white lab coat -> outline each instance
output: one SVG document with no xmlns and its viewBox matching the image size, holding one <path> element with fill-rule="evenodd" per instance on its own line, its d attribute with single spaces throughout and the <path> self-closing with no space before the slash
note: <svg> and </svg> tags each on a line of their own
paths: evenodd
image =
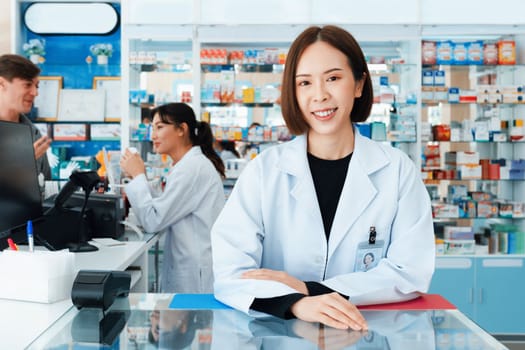
<svg viewBox="0 0 525 350">
<path fill-rule="evenodd" d="M 167 179 L 165 188 L 160 196 L 155 197 L 149 186 L 145 175 L 137 176 L 126 186 L 125 190 L 133 211 L 146 231 L 151 232 L 157 232 L 166 229 L 166 233 L 161 278 L 161 291 L 173 293 L 212 293 L 213 287 L 212 258 L 211 254 L 210 231 L 215 220 L 224 205 L 225 197 L 223 186 L 220 176 L 211 162 L 202 152 L 199 146 L 194 146 L 172 168 Z"/>
<path fill-rule="evenodd" d="M 223 150 L 220 152 L 220 156 L 224 163 L 226 163 L 227 160 L 232 159 L 236 159 L 238 158 L 232 151 L 228 150 Z"/>
<path fill-rule="evenodd" d="M 290 142 L 270 148 L 248 163 L 238 180 L 223 210 L 212 228 L 212 240 L 215 281 L 214 288 L 217 299 L 233 307 L 248 313 L 254 298 L 269 298 L 298 292 L 286 285 L 274 281 L 239 279 L 240 274 L 248 270 L 262 268 L 282 270 L 303 281 L 317 281 L 349 297 L 354 304 L 368 304 L 392 302 L 410 299 L 427 290 L 434 270 L 435 249 L 430 199 L 420 177 L 419 171 L 405 153 L 388 145 L 380 144 L 360 135 L 356 129 L 354 150 L 331 230 L 328 245 L 324 232 L 323 223 L 307 158 L 307 136 L 300 136 Z M 377 240 L 384 240 L 385 245 L 379 265 L 366 272 L 354 272 L 358 243 L 368 242 L 370 226 L 376 226 Z"/>
</svg>

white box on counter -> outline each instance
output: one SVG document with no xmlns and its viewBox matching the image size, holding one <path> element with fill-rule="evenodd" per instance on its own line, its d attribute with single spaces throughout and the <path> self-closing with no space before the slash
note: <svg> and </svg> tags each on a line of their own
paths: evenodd
<svg viewBox="0 0 525 350">
<path fill-rule="evenodd" d="M 75 276 L 75 255 L 66 250 L 62 251 L 37 251 L 33 252 L 23 251 L 4 250 L 0 255 L 0 274 L 4 282 L 0 284 L 0 298 L 43 303 L 51 303 L 70 298 L 72 286 Z"/>
</svg>

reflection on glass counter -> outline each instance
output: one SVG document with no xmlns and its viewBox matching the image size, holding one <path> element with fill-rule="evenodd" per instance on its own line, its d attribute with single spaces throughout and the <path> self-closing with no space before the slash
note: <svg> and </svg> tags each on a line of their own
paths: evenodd
<svg viewBox="0 0 525 350">
<path fill-rule="evenodd" d="M 363 349 L 404 349 L 507 349 L 501 344 L 481 329 L 457 310 L 381 311 L 364 310 L 363 314 L 368 322 L 369 330 L 365 332 L 335 329 L 295 319 L 285 320 L 272 317 L 254 318 L 233 309 L 193 310 L 169 309 L 173 294 L 130 294 L 129 298 L 120 299 L 103 315 L 101 311 L 85 309 L 79 311 L 72 309 L 31 345 L 29 349 L 81 349 L 101 348 L 106 349 L 254 349 Z"/>
</svg>

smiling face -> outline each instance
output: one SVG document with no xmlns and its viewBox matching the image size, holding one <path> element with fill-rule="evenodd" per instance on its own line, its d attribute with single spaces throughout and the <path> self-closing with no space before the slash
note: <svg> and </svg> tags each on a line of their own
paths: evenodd
<svg viewBox="0 0 525 350">
<path fill-rule="evenodd" d="M 184 135 L 184 131 L 182 127 L 177 127 L 176 125 L 163 122 L 158 113 L 154 115 L 153 121 L 152 134 L 152 138 L 154 149 L 157 153 L 162 154 L 167 154 L 173 157 L 173 155 L 177 150 L 180 146 Z"/>
<path fill-rule="evenodd" d="M 317 41 L 305 49 L 298 62 L 295 78 L 297 102 L 302 114 L 310 128 L 308 132 L 309 140 L 327 137 L 334 137 L 352 135 L 352 126 L 350 116 L 354 103 L 355 98 L 361 97 L 363 85 L 363 79 L 356 81 L 346 56 L 340 51 L 323 41 Z"/>
<path fill-rule="evenodd" d="M 4 77 L 0 77 L 0 116 L 6 120 L 18 121 L 18 115 L 22 113 L 30 113 L 34 100 L 38 94 L 38 87 L 39 81 L 37 77 L 31 80 L 27 80 L 15 77 L 10 81 Z"/>
</svg>

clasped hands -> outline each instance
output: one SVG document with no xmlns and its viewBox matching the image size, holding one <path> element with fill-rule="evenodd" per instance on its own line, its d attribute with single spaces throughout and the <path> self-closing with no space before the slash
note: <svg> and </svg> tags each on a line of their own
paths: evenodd
<svg viewBox="0 0 525 350">
<path fill-rule="evenodd" d="M 257 269 L 244 272 L 241 277 L 246 279 L 271 280 L 285 284 L 303 294 L 308 295 L 292 305 L 291 312 L 299 319 L 310 322 L 317 322 L 339 329 L 366 330 L 368 327 L 366 321 L 356 306 L 336 292 L 315 296 L 310 296 L 305 283 L 283 271 L 279 271 L 268 269 Z"/>
</svg>

